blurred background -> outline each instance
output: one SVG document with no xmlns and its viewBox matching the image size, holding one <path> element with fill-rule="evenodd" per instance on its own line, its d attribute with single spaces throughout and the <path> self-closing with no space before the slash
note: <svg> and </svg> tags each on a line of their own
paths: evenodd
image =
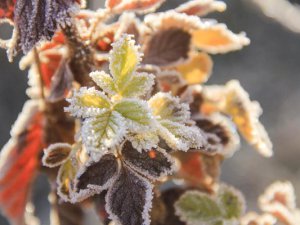
<svg viewBox="0 0 300 225">
<path fill-rule="evenodd" d="M 238 79 L 242 85 L 249 93 L 252 99 L 260 102 L 264 111 L 261 121 L 265 126 L 273 142 L 275 155 L 271 160 L 263 158 L 244 142 L 240 151 L 224 163 L 222 173 L 222 180 L 242 190 L 248 200 L 248 210 L 257 209 L 256 200 L 260 193 L 275 180 L 290 180 L 293 184 L 299 197 L 298 203 L 300 207 L 300 8 L 291 7 L 290 3 L 300 3 L 299 1 L 293 0 L 289 3 L 284 0 L 226 0 L 228 10 L 224 13 L 211 14 L 207 17 L 226 23 L 229 28 L 235 32 L 245 31 L 251 40 L 251 45 L 240 51 L 222 55 L 213 56 L 214 62 L 213 77 L 209 80 L 209 84 L 223 84 L 232 79 Z M 26 71 L 19 71 L 18 66 L 19 58 L 16 58 L 12 64 L 8 63 L 5 51 L 0 49 L 0 116 L 1 120 L 0 131 L 0 147 L 4 145 L 10 137 L 9 133 L 10 129 L 27 98 L 25 92 L 27 85 Z M 48 190 L 45 179 L 39 178 L 34 199 L 37 199 L 37 213 L 44 218 L 42 225 L 46 225 L 49 223 L 47 218 L 48 208 L 45 194 Z M 184 0 L 167 0 L 161 10 L 168 9 L 180 4 Z M 91 0 L 90 7 L 100 7 L 104 1 L 98 0 Z M 0 28 L 0 38 L 9 37 L 7 29 Z M 0 217 L 0 225 L 9 224 Z"/>
</svg>

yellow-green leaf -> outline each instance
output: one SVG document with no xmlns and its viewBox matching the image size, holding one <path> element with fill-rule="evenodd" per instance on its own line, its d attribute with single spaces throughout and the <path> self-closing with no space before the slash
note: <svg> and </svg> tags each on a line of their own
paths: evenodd
<svg viewBox="0 0 300 225">
<path fill-rule="evenodd" d="M 113 76 L 116 83 L 116 85 L 121 91 L 123 88 L 127 83 L 130 79 L 133 73 L 136 69 L 140 61 L 140 57 L 137 46 L 135 46 L 135 43 L 129 35 L 123 35 L 117 42 L 113 44 L 113 48 L 110 54 L 110 70 Z"/>
<path fill-rule="evenodd" d="M 70 112 L 73 116 L 78 117 L 89 117 L 94 116 L 98 114 L 105 109 L 111 108 L 110 107 L 110 101 L 105 94 L 99 91 L 94 88 L 89 88 L 83 87 L 77 92 L 75 92 L 74 96 L 68 100 L 70 104 L 65 110 L 68 112 Z"/>
<path fill-rule="evenodd" d="M 118 103 L 114 106 L 114 110 L 121 114 L 126 120 L 127 122 L 127 126 L 128 126 L 130 130 L 140 130 L 140 128 L 145 128 L 145 126 L 150 126 L 152 121 L 151 112 L 146 102 L 142 101 L 143 100 L 128 99 L 124 99 Z"/>
<path fill-rule="evenodd" d="M 149 100 L 149 105 L 152 110 L 154 115 L 160 120 L 169 120 L 175 122 L 181 122 L 183 123 L 190 118 L 190 114 L 188 105 L 180 103 L 179 99 L 170 95 L 171 94 L 165 93 L 158 93 Z"/>
<path fill-rule="evenodd" d="M 96 71 L 91 73 L 90 72 L 90 76 L 97 85 L 105 92 L 110 95 L 112 95 L 116 94 L 116 89 L 114 81 L 112 77 L 108 74 L 103 71 Z"/>
</svg>

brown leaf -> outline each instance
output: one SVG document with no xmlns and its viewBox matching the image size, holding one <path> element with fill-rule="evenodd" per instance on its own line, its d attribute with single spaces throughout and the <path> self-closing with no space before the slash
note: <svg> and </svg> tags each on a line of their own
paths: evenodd
<svg viewBox="0 0 300 225">
<path fill-rule="evenodd" d="M 134 172 L 129 168 L 125 166 L 123 166 L 117 179 L 111 188 L 108 192 L 106 196 L 106 209 L 110 216 L 110 218 L 119 224 L 126 225 L 150 225 L 149 212 L 151 207 L 152 193 L 152 185 L 144 178 L 143 178 Z"/>
<path fill-rule="evenodd" d="M 152 64 L 160 66 L 165 66 L 176 63 L 180 61 L 188 58 L 188 54 L 190 50 L 190 43 L 191 37 L 189 33 L 181 29 L 177 28 L 170 28 L 170 29 L 158 31 L 149 37 L 149 39 L 146 44 L 144 52 L 144 63 L 148 64 Z"/>
<path fill-rule="evenodd" d="M 117 160 L 114 155 L 110 154 L 106 154 L 97 162 L 93 162 L 89 165 L 87 165 L 83 171 L 79 172 L 80 175 L 77 177 L 78 181 L 76 185 L 76 189 L 79 191 L 88 189 L 93 190 L 98 190 L 99 188 L 99 192 L 107 188 L 117 174 L 118 170 L 118 164 Z"/>
<path fill-rule="evenodd" d="M 73 78 L 73 74 L 70 68 L 69 63 L 64 60 L 60 63 L 59 67 L 54 75 L 52 79 L 50 93 L 47 101 L 54 102 L 64 99 L 68 93 L 72 86 Z"/>
<path fill-rule="evenodd" d="M 174 160 L 164 150 L 160 149 L 152 149 L 148 151 L 144 151 L 140 152 L 133 148 L 132 144 L 128 141 L 123 145 L 122 154 L 125 163 L 130 167 L 136 171 L 151 179 L 158 179 L 171 173 L 175 170 L 174 166 Z"/>
</svg>

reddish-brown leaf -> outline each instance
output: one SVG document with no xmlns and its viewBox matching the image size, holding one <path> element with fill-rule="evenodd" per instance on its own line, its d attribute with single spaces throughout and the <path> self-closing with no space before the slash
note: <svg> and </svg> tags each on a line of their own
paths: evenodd
<svg viewBox="0 0 300 225">
<path fill-rule="evenodd" d="M 15 126 L 18 126 L 18 131 L 14 130 L 12 137 L 8 143 L 3 149 L 1 153 L 0 160 L 0 207 L 4 215 L 12 222 L 16 224 L 21 224 L 24 216 L 25 208 L 29 195 L 32 183 L 40 163 L 39 157 L 43 146 L 42 138 L 43 134 L 42 129 L 42 125 L 43 115 L 38 111 L 36 106 L 26 104 Z"/>
</svg>

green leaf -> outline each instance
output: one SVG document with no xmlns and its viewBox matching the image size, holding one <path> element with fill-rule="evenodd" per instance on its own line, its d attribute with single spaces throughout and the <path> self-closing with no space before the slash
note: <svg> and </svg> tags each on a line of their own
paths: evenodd
<svg viewBox="0 0 300 225">
<path fill-rule="evenodd" d="M 180 218 L 183 221 L 190 225 L 202 224 L 209 224 L 213 225 L 222 218 L 222 213 L 220 208 L 214 199 L 208 195 L 204 193 L 197 191 L 188 191 L 180 197 L 178 201 L 175 204 L 175 209 L 176 213 Z"/>
<path fill-rule="evenodd" d="M 117 91 L 115 86 L 113 78 L 108 74 L 103 71 L 97 71 L 90 73 L 90 76 L 97 85 L 105 92 L 110 95 L 115 95 Z"/>
<path fill-rule="evenodd" d="M 192 148 L 196 148 L 198 149 L 204 146 L 206 140 L 202 134 L 202 132 L 196 127 L 192 126 L 188 126 L 178 123 L 167 120 L 164 120 L 160 121 L 160 126 L 158 131 L 161 138 L 163 138 L 169 146 L 170 147 L 177 150 L 186 151 Z"/>
<path fill-rule="evenodd" d="M 126 86 L 128 81 L 129 81 L 133 73 L 136 69 L 140 61 L 140 54 L 139 54 L 137 46 L 135 46 L 135 42 L 131 38 L 131 36 L 125 35 L 123 35 L 117 42 L 113 44 L 113 48 L 110 54 L 110 70 L 116 83 L 117 89 L 122 90 L 124 86 Z"/>
<path fill-rule="evenodd" d="M 160 120 L 169 120 L 175 122 L 185 123 L 190 117 L 190 115 L 189 108 L 187 104 L 180 103 L 180 102 L 179 98 L 174 97 L 167 93 L 160 93 L 162 92 L 158 93 L 149 100 L 149 105 L 152 110 L 154 115 Z"/>
<path fill-rule="evenodd" d="M 84 120 L 81 132 L 83 141 L 86 146 L 88 152 L 97 152 L 103 154 L 109 149 L 113 148 L 121 142 L 123 138 L 126 133 L 126 128 L 124 119 L 119 113 L 110 110 L 106 110 L 94 117 Z"/>
<path fill-rule="evenodd" d="M 98 114 L 105 109 L 111 108 L 110 107 L 110 101 L 105 94 L 99 91 L 94 88 L 90 88 L 82 87 L 79 91 L 75 92 L 73 97 L 69 99 L 66 99 L 69 101 L 70 105 L 66 108 L 65 107 L 65 111 L 70 112 L 73 116 L 78 117 L 89 117 L 94 116 Z"/>
<path fill-rule="evenodd" d="M 131 79 L 127 82 L 127 84 L 123 86 L 121 90 L 119 90 L 119 94 L 124 97 L 137 97 L 142 96 L 149 92 L 154 84 L 154 77 L 152 74 L 144 73 L 137 73 L 139 74 L 134 74 Z"/>
<path fill-rule="evenodd" d="M 121 114 L 126 120 L 128 126 L 130 130 L 137 131 L 146 127 L 150 127 L 152 120 L 151 112 L 148 106 L 145 102 L 141 100 L 131 99 L 123 99 L 114 106 L 114 110 Z"/>
<path fill-rule="evenodd" d="M 243 195 L 237 190 L 232 187 L 229 187 L 225 185 L 221 185 L 218 195 L 218 200 L 219 204 L 222 209 L 223 213 L 223 217 L 227 219 L 235 219 L 240 218 L 245 211 L 245 201 Z"/>
</svg>

